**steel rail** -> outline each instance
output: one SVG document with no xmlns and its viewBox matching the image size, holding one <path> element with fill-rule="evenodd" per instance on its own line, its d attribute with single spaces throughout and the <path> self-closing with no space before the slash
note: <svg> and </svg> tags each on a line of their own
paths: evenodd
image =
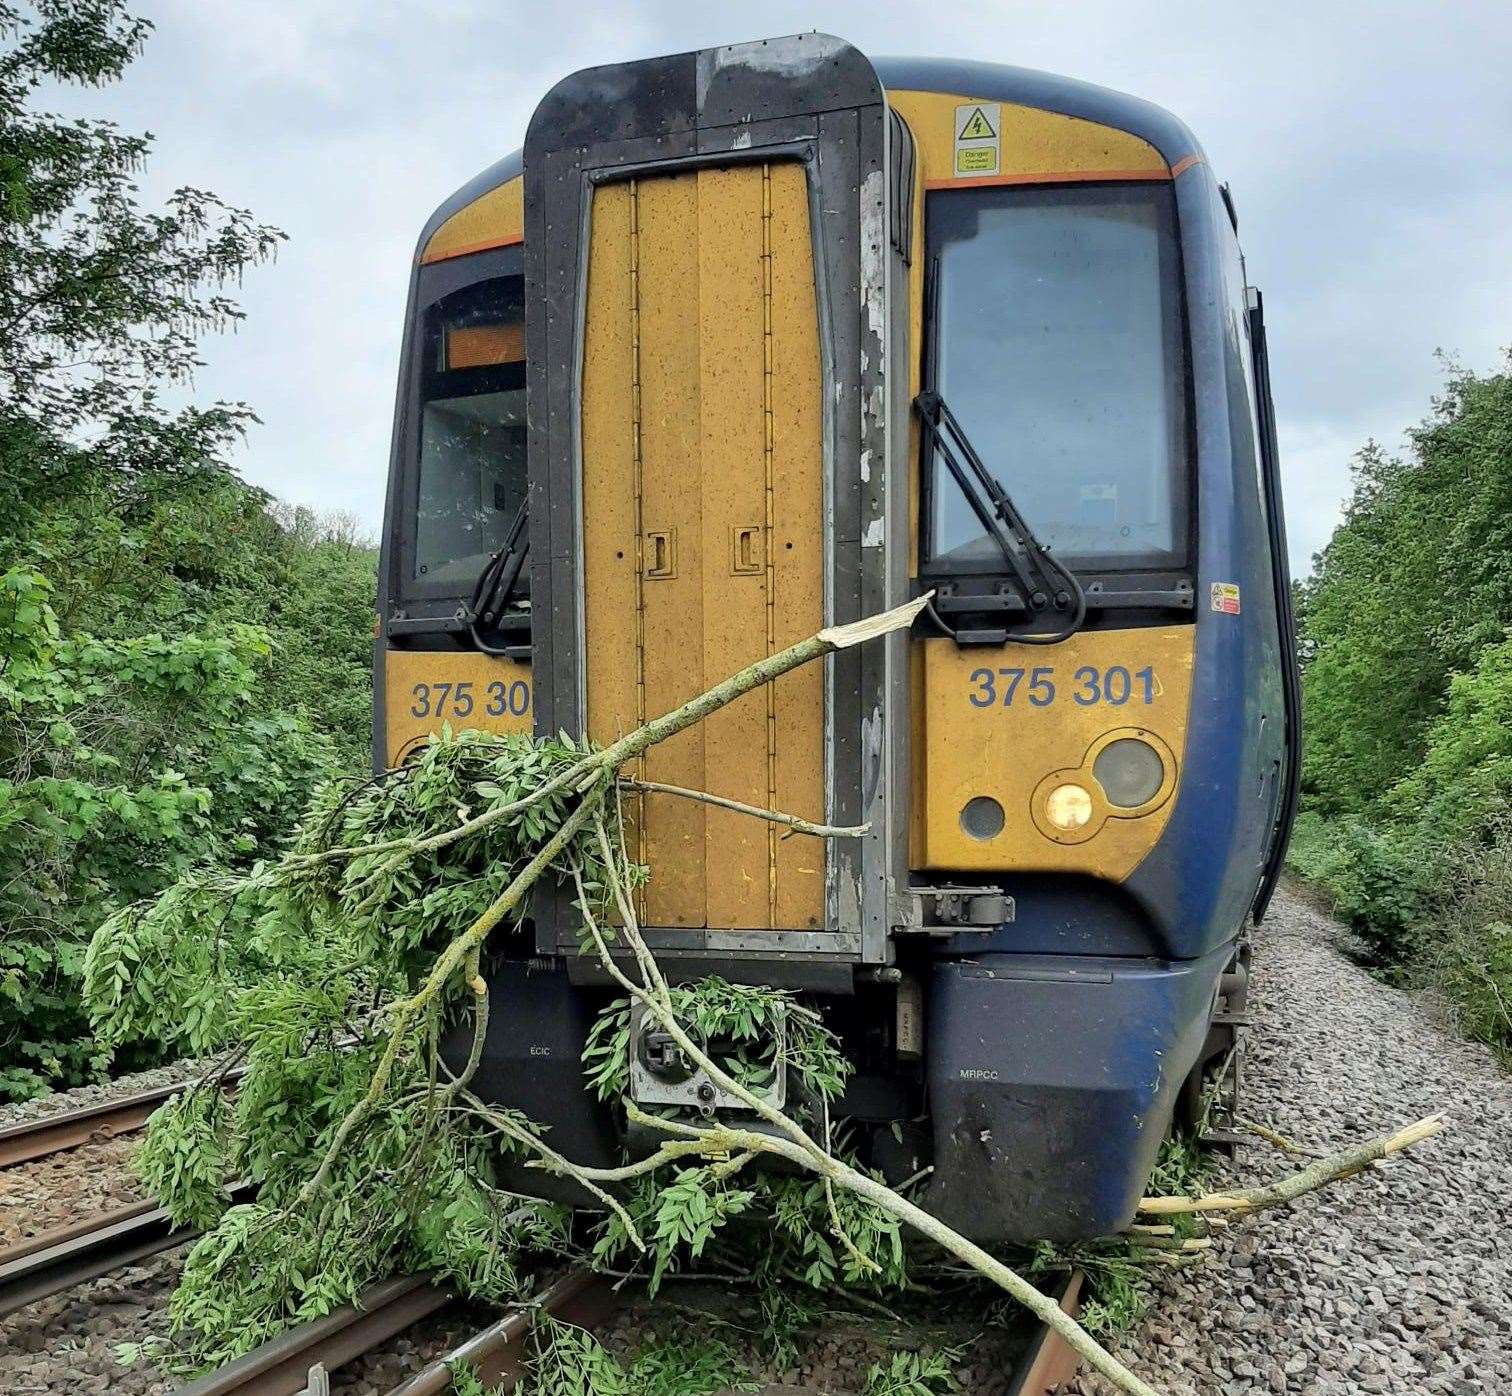
<svg viewBox="0 0 1512 1396">
<path fill-rule="evenodd" d="M 523 1349 L 536 1313 L 543 1312 L 564 1321 L 591 1328 L 601 1323 L 619 1302 L 608 1282 L 585 1267 L 569 1272 L 546 1289 L 535 1303 L 513 1308 L 498 1321 L 480 1331 L 391 1390 L 388 1396 L 437 1396 L 452 1389 L 454 1365 L 467 1364 L 486 1386 L 518 1379 L 523 1369 Z"/>
<path fill-rule="evenodd" d="M 366 1290 L 356 1305 L 347 1305 L 321 1318 L 291 1329 L 232 1362 L 180 1388 L 174 1396 L 294 1396 L 307 1389 L 313 1367 L 329 1372 L 396 1335 L 453 1300 L 454 1295 L 416 1275 L 387 1280 Z"/>
<path fill-rule="evenodd" d="M 1080 1360 L 1074 1350 L 1047 1324 L 1041 1323 L 1036 1330 L 1008 1388 L 1008 1396 L 1043 1396 L 1058 1391 L 1075 1377 Z M 1062 1311 L 1073 1318 L 1080 1313 L 1084 1274 L 1081 1270 L 1073 1270 L 1058 1301 Z"/>
<path fill-rule="evenodd" d="M 45 1298 L 193 1240 L 202 1233 L 196 1228 L 175 1226 L 167 1211 L 148 1202 L 138 1202 L 39 1234 L 0 1251 L 0 1318 Z M 251 1184 L 237 1183 L 231 1189 L 232 1202 L 244 1201 L 252 1192 Z"/>
<path fill-rule="evenodd" d="M 139 1203 L 31 1239 L 0 1253 L 0 1317 L 125 1265 L 135 1263 L 191 1239 L 198 1231 L 175 1228 L 165 1209 Z"/>
<path fill-rule="evenodd" d="M 104 1140 L 141 1129 L 153 1112 L 168 1099 L 195 1084 L 192 1079 L 151 1088 L 117 1099 L 20 1122 L 0 1128 L 0 1168 L 6 1168 L 74 1148 L 96 1139 Z M 223 1085 L 232 1085 L 241 1072 L 229 1072 L 224 1079 Z"/>
<path fill-rule="evenodd" d="M 392 1389 L 386 1396 L 439 1396 L 453 1389 L 453 1365 L 466 1363 L 485 1385 L 514 1382 L 522 1375 L 524 1341 L 530 1332 L 534 1310 L 544 1311 L 557 1318 L 591 1328 L 602 1322 L 619 1300 L 606 1281 L 585 1268 L 571 1272 L 545 1291 L 536 1305 L 520 1306 Z M 1075 1377 L 1080 1358 L 1052 1328 L 1038 1323 L 1007 1387 L 1007 1396 L 1050 1396 Z M 1071 1273 L 1058 1301 L 1063 1312 L 1074 1317 L 1080 1310 L 1085 1275 L 1079 1269 Z M 807 1396 L 807 1389 L 780 1384 L 769 1384 L 758 1389 L 756 1396 Z"/>
</svg>

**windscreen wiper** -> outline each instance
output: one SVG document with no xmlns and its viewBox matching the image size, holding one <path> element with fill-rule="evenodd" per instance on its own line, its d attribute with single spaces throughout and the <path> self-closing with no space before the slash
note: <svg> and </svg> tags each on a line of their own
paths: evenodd
<svg viewBox="0 0 1512 1396">
<path fill-rule="evenodd" d="M 988 469 L 941 395 L 928 390 L 918 396 L 914 405 L 933 451 L 938 452 L 986 533 L 994 540 L 1023 594 L 1024 603 L 1032 613 L 1052 609 L 1066 613 L 1067 621 L 1058 631 L 1008 636 L 1019 643 L 1050 644 L 1062 642 L 1081 627 L 1086 615 L 1086 598 L 1079 580 L 1036 537 L 998 479 Z M 955 634 L 930 606 L 932 618 L 947 634 Z"/>
<path fill-rule="evenodd" d="M 497 629 L 505 615 L 529 553 L 528 494 L 515 515 L 500 549 L 490 555 L 475 584 L 470 602 L 459 611 L 459 618 L 465 621 L 474 644 L 481 652 L 492 655 L 508 655 L 512 649 L 493 646 L 480 637 L 479 625 Z"/>
</svg>

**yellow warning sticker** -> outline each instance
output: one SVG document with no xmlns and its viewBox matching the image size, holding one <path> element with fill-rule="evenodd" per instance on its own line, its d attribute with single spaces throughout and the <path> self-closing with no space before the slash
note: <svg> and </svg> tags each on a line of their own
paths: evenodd
<svg viewBox="0 0 1512 1396">
<path fill-rule="evenodd" d="M 981 107 L 977 105 L 971 112 L 958 137 L 963 140 L 978 140 L 995 138 L 996 133 Z"/>
<path fill-rule="evenodd" d="M 1001 108 L 999 103 L 965 103 L 954 109 L 954 175 L 959 176 L 995 175 L 1000 172 L 1000 150 Z"/>
<path fill-rule="evenodd" d="M 1238 615 L 1241 610 L 1241 596 L 1240 587 L 1237 583 L 1214 582 L 1210 588 L 1210 603 L 1212 611 L 1225 614 Z"/>
</svg>

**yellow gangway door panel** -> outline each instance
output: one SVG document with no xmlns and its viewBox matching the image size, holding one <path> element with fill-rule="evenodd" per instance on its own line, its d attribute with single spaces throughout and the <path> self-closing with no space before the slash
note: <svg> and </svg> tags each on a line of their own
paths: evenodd
<svg viewBox="0 0 1512 1396">
<path fill-rule="evenodd" d="M 591 208 L 582 387 L 582 525 L 587 724 L 590 736 L 604 743 L 695 695 L 711 683 L 812 633 L 823 624 L 823 493 L 819 345 L 807 192 L 797 163 L 753 163 L 599 186 Z M 641 855 L 655 870 L 640 913 L 651 926 L 810 930 L 823 925 L 824 847 L 819 839 L 789 838 L 769 822 L 654 791 L 641 796 L 632 817 Z M 648 782 L 684 787 L 820 820 L 824 817 L 823 670 L 813 664 L 751 694 L 648 753 L 636 774 Z"/>
</svg>

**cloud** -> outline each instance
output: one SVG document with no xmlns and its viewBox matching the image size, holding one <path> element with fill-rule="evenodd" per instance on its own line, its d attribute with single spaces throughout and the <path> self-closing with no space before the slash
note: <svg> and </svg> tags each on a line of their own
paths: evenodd
<svg viewBox="0 0 1512 1396">
<path fill-rule="evenodd" d="M 738 7 L 654 0 L 631 7 L 586 0 L 548 6 L 465 0 L 423 6 L 384 0 L 159 0 L 142 6 L 158 30 L 125 84 L 98 94 L 60 94 L 56 103 L 157 132 L 158 150 L 142 184 L 150 196 L 187 182 L 210 188 L 290 231 L 280 262 L 250 274 L 242 296 L 251 319 L 236 335 L 208 344 L 198 394 L 248 400 L 265 420 L 237 463 L 248 478 L 300 503 L 353 509 L 374 528 L 381 514 L 405 285 L 415 236 L 432 208 L 457 185 L 519 143 L 534 102 L 559 75 L 590 64 L 816 27 L 844 35 L 868 52 L 967 55 L 1066 73 L 1149 97 L 1188 121 L 1235 192 L 1251 277 L 1265 290 L 1295 565 L 1325 541 L 1348 485 L 1349 456 L 1371 435 L 1391 444 L 1424 410 L 1441 376 L 1432 354 L 1443 347 L 1473 367 L 1489 367 L 1512 336 L 1512 265 L 1504 241 L 1512 219 L 1512 9 L 1496 0 L 1446 7 L 1424 0 L 1367 7 L 1284 2 L 1255 7 L 1103 0 L 1076 4 L 892 4 L 843 0 Z"/>
</svg>

